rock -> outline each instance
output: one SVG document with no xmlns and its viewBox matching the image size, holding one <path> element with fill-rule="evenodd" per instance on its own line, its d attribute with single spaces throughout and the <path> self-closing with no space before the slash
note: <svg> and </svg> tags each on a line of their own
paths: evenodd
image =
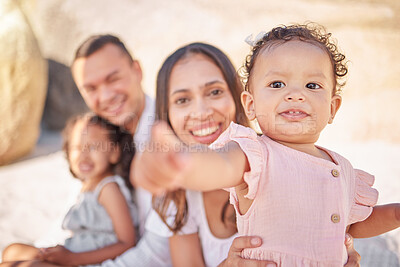
<svg viewBox="0 0 400 267">
<path fill-rule="evenodd" d="M 37 41 L 24 15 L 20 10 L 18 1 L 10 0 L 0 0 L 0 97 L 1 101 L 0 110 L 0 120 L 1 124 L 0 133 L 0 165 L 6 164 L 19 158 L 30 152 L 35 147 L 40 130 L 40 123 L 46 94 L 47 76 L 47 66 L 46 61 L 42 58 Z"/>
<path fill-rule="evenodd" d="M 47 96 L 42 120 L 46 128 L 53 130 L 59 130 L 63 129 L 67 120 L 70 116 L 88 111 L 88 109 L 75 84 L 72 77 L 71 72 L 69 67 L 53 60 L 48 60 L 48 67 L 49 75 Z"/>
</svg>

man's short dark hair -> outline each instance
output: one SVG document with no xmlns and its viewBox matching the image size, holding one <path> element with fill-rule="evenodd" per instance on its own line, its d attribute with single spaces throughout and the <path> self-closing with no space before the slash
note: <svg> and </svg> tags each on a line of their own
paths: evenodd
<svg viewBox="0 0 400 267">
<path fill-rule="evenodd" d="M 120 48 L 121 51 L 127 56 L 131 63 L 132 61 L 133 63 L 133 59 L 131 55 L 127 49 L 122 41 L 117 37 L 109 34 L 104 34 L 106 35 L 96 35 L 92 36 L 87 39 L 80 45 L 76 51 L 75 56 L 73 61 L 75 61 L 79 58 L 86 57 L 88 57 L 102 48 L 107 44 L 111 44 L 115 45 Z"/>
</svg>

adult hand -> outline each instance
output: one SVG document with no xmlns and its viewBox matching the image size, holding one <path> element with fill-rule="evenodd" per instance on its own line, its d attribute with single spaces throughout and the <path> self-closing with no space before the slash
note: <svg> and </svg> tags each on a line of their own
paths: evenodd
<svg viewBox="0 0 400 267">
<path fill-rule="evenodd" d="M 185 170 L 187 166 L 185 163 L 186 154 L 182 150 L 182 144 L 168 125 L 164 122 L 158 122 L 153 126 L 152 131 L 151 138 L 143 152 L 135 156 L 131 166 L 131 182 L 136 186 L 140 186 L 154 194 L 161 194 L 168 190 L 173 190 L 178 188 L 179 182 L 183 176 Z"/>
<path fill-rule="evenodd" d="M 224 260 L 218 267 L 234 267 L 238 266 L 253 267 L 258 267 L 262 266 L 271 267 L 275 267 L 277 266 L 274 262 L 257 260 L 243 259 L 241 256 L 241 252 L 246 248 L 252 248 L 259 247 L 262 243 L 261 238 L 257 237 L 247 236 L 241 236 L 235 238 L 230 248 L 227 259 Z"/>
<path fill-rule="evenodd" d="M 44 248 L 40 249 L 40 256 L 41 260 L 47 261 L 59 265 L 68 266 L 73 264 L 71 264 L 72 258 L 72 256 L 74 253 L 70 251 L 63 246 L 59 245 L 58 245 L 54 247 Z"/>
<path fill-rule="evenodd" d="M 348 256 L 348 262 L 343 266 L 346 267 L 359 267 L 360 265 L 361 256 L 360 255 L 354 248 L 353 243 L 353 239 L 351 235 L 347 233 L 345 239 L 345 245 L 347 250 Z"/>
</svg>

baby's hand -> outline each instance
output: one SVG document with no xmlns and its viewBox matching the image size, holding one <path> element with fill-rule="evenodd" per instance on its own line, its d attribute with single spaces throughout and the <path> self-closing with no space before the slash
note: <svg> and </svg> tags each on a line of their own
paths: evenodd
<svg viewBox="0 0 400 267">
<path fill-rule="evenodd" d="M 184 151 L 184 146 L 180 140 L 175 135 L 169 126 L 164 122 L 160 122 L 153 125 L 151 139 L 146 146 L 145 150 L 141 154 L 140 152 L 135 156 L 131 166 L 131 182 L 136 186 L 140 186 L 156 195 L 164 193 L 167 190 L 173 190 L 178 188 L 187 168 L 189 164 L 189 154 Z"/>
</svg>

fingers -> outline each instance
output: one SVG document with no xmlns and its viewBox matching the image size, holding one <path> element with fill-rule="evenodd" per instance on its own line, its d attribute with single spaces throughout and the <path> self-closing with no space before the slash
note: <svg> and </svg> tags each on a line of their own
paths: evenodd
<svg viewBox="0 0 400 267">
<path fill-rule="evenodd" d="M 159 122 L 154 125 L 152 131 L 152 136 L 143 153 L 136 155 L 131 165 L 131 181 L 133 185 L 142 187 L 154 194 L 161 194 L 168 190 L 173 190 L 178 188 L 180 179 L 182 180 L 184 170 L 187 166 L 187 159 L 185 155 L 182 151 L 182 144 L 168 125 L 164 122 Z"/>
<path fill-rule="evenodd" d="M 274 267 L 278 266 L 274 263 L 269 261 L 254 260 L 244 259 L 240 258 L 235 266 L 246 267 Z"/>
<path fill-rule="evenodd" d="M 179 152 L 182 144 L 181 142 L 176 136 L 172 130 L 166 122 L 158 122 L 152 127 L 151 142 L 150 140 L 151 148 L 151 149 L 167 154 L 171 152 Z"/>
<path fill-rule="evenodd" d="M 259 247 L 262 243 L 262 238 L 255 236 L 241 236 L 235 238 L 231 246 L 228 254 L 228 258 L 224 261 L 222 266 L 234 266 L 255 267 L 264 266 L 271 267 L 275 267 L 277 266 L 274 262 L 257 260 L 243 259 L 241 256 L 242 249 Z"/>
<path fill-rule="evenodd" d="M 356 267 L 360 266 L 360 262 L 361 258 L 360 254 L 354 249 L 354 245 L 352 236 L 350 234 L 346 233 L 345 240 L 345 244 L 348 254 L 348 262 L 343 266 L 348 267 Z"/>
<path fill-rule="evenodd" d="M 262 243 L 262 241 L 260 237 L 254 236 L 239 236 L 241 237 L 236 237 L 232 243 L 230 250 L 230 252 L 239 253 L 244 249 L 247 248 L 252 248 L 259 247 Z"/>
</svg>

